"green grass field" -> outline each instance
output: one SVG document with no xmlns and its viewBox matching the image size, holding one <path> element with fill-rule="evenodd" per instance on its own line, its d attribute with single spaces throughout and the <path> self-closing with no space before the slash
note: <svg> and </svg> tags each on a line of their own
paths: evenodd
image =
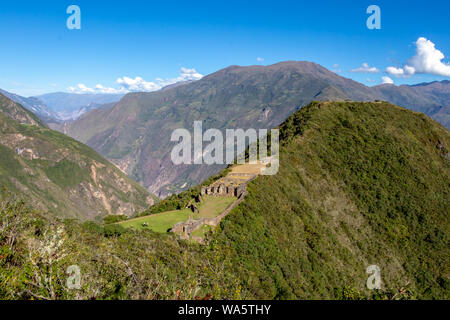
<svg viewBox="0 0 450 320">
<path fill-rule="evenodd" d="M 200 212 L 198 216 L 200 218 L 214 218 L 226 209 L 230 205 L 237 199 L 234 197 L 220 197 L 204 196 L 204 201 L 199 207 Z"/>
<path fill-rule="evenodd" d="M 192 236 L 199 237 L 203 238 L 207 232 L 211 231 L 212 227 L 208 225 L 203 225 L 201 228 L 192 232 Z"/>
<path fill-rule="evenodd" d="M 134 228 L 139 230 L 148 229 L 161 233 L 166 233 L 175 223 L 187 221 L 191 214 L 193 219 L 207 218 L 211 218 L 215 217 L 225 210 L 235 199 L 234 197 L 217 197 L 205 196 L 203 202 L 199 206 L 200 213 L 195 214 L 189 209 L 178 210 L 159 213 L 128 220 L 119 223 L 117 223 L 126 228 Z M 145 222 L 148 226 L 142 226 Z"/>
</svg>

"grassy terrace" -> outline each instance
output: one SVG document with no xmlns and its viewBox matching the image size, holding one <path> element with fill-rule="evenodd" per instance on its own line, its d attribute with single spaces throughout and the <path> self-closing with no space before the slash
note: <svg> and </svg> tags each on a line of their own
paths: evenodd
<svg viewBox="0 0 450 320">
<path fill-rule="evenodd" d="M 196 230 L 193 233 L 192 231 L 192 236 L 203 238 L 212 228 L 211 226 L 207 225 L 203 225 L 200 229 Z"/>
<path fill-rule="evenodd" d="M 219 197 L 205 196 L 203 201 L 199 206 L 199 213 L 194 213 L 189 209 L 178 210 L 159 213 L 128 220 L 119 223 L 117 223 L 126 228 L 134 228 L 139 230 L 146 229 L 150 229 L 156 232 L 163 233 L 167 232 L 174 224 L 188 220 L 189 216 L 192 215 L 193 219 L 208 218 L 212 218 L 217 216 L 227 208 L 236 199 L 233 197 Z M 144 226 L 145 222 L 148 226 Z"/>
</svg>

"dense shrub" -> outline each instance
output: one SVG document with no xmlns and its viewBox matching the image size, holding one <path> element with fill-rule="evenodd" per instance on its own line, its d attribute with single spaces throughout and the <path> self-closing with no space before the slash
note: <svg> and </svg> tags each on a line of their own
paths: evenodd
<svg viewBox="0 0 450 320">
<path fill-rule="evenodd" d="M 124 221 L 128 219 L 128 217 L 124 215 L 107 215 L 109 216 L 105 216 L 103 219 L 104 224 L 110 224 L 119 222 Z"/>
</svg>

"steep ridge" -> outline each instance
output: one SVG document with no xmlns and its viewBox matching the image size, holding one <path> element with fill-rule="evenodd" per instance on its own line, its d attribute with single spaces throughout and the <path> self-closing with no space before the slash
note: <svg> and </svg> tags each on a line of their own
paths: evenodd
<svg viewBox="0 0 450 320">
<path fill-rule="evenodd" d="M 130 179 L 117 168 L 88 147 L 58 132 L 47 129 L 35 116 L 21 106 L 0 95 L 0 186 L 19 194 L 26 200 L 39 209 L 52 212 L 65 217 L 74 217 L 82 219 L 99 219 L 108 214 L 124 214 L 130 216 L 154 203 L 155 198 L 142 187 Z"/>
<path fill-rule="evenodd" d="M 450 233 L 449 213 L 450 199 L 450 132 L 424 115 L 385 103 L 324 103 L 313 103 L 294 114 L 280 128 L 280 172 L 275 176 L 261 176 L 249 184 L 246 200 L 226 218 L 214 239 L 215 244 L 231 249 L 232 264 L 253 297 L 266 299 L 281 298 L 320 298 L 329 297 L 354 298 L 370 292 L 365 286 L 367 278 L 366 267 L 376 264 L 381 268 L 382 289 L 404 288 L 412 297 L 448 299 L 449 285 L 448 270 L 450 251 L 448 244 Z"/>
<path fill-rule="evenodd" d="M 0 112 L 12 119 L 20 123 L 24 124 L 40 126 L 46 128 L 47 126 L 37 117 L 31 112 L 12 100 L 0 93 Z"/>
<path fill-rule="evenodd" d="M 4 90 L 0 89 L 0 93 L 11 100 L 19 104 L 31 112 L 38 117 L 38 118 L 46 123 L 54 122 L 57 117 L 56 113 L 47 106 L 40 100 L 34 97 L 27 98 L 13 93 L 8 92 Z"/>
</svg>

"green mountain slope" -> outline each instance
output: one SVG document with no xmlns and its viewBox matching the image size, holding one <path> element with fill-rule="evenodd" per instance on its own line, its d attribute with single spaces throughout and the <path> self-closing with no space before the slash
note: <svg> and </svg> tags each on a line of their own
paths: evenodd
<svg viewBox="0 0 450 320">
<path fill-rule="evenodd" d="M 0 105 L 1 109 L 0 116 L 0 186 L 19 194 L 37 208 L 67 217 L 76 217 L 82 219 L 98 219 L 108 214 L 124 214 L 129 216 L 144 209 L 154 202 L 154 198 L 142 187 L 130 179 L 117 168 L 88 147 L 58 132 L 43 127 L 34 115 L 8 99 L 2 98 Z M 10 118 L 11 117 L 27 124 L 22 124 Z"/>
<path fill-rule="evenodd" d="M 200 297 L 262 299 L 324 298 L 339 299 L 372 298 L 449 298 L 449 238 L 450 228 L 448 216 L 450 185 L 450 132 L 426 116 L 384 103 L 325 102 L 313 103 L 297 112 L 281 125 L 280 172 L 275 176 L 260 176 L 248 186 L 249 195 L 221 223 L 206 246 L 180 241 L 174 234 L 158 235 L 148 231 L 127 231 L 117 227 L 67 222 L 63 224 L 52 221 L 44 223 L 20 204 L 12 203 L 0 206 L 0 225 L 5 231 L 0 236 L 0 245 L 6 258 L 0 262 L 0 297 L 34 298 L 38 297 L 99 299 L 112 298 L 168 299 Z M 46 236 L 58 229 L 61 241 L 52 254 L 58 260 L 44 259 L 40 268 L 31 258 L 43 247 L 59 240 Z M 66 270 L 69 265 L 78 265 L 82 273 L 82 286 L 80 290 L 67 290 L 66 285 Z M 377 292 L 366 288 L 368 265 L 379 265 L 381 272 L 382 290 Z M 38 274 L 41 279 L 52 279 L 50 283 L 34 286 Z M 14 232 L 21 235 L 11 247 L 8 240 Z"/>
<path fill-rule="evenodd" d="M 57 116 L 56 112 L 52 110 L 41 101 L 35 97 L 31 97 L 27 98 L 13 93 L 8 92 L 4 90 L 0 89 L 0 94 L 15 102 L 31 112 L 41 120 L 47 124 L 54 122 Z"/>
<path fill-rule="evenodd" d="M 31 112 L 23 107 L 19 104 L 8 98 L 1 93 L 0 94 L 0 112 L 14 120 L 20 123 L 31 125 L 41 126 L 42 127 L 47 128 L 47 125 L 45 124 L 37 117 Z"/>
</svg>

